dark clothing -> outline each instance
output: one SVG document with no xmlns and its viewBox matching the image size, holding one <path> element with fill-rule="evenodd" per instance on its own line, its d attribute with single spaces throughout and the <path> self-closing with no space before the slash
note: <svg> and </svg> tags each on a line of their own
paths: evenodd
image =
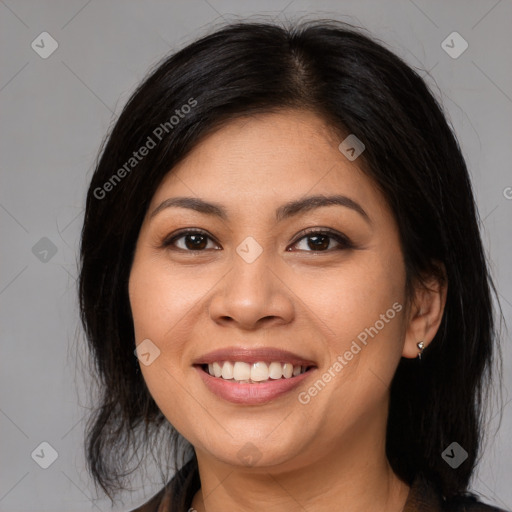
<svg viewBox="0 0 512 512">
<path fill-rule="evenodd" d="M 501 509 L 481 503 L 474 498 L 466 497 L 462 497 L 449 502 L 445 501 L 435 487 L 421 478 L 416 478 L 412 485 L 406 502 L 402 512 L 507 512 Z M 180 510 L 171 510 L 172 481 L 173 480 L 149 501 L 147 503 L 131 512 L 187 512 L 191 507 L 192 497 L 198 489 L 192 489 L 193 492 L 188 493 L 190 498 Z M 190 472 L 191 465 L 187 463 L 181 471 Z"/>
<path fill-rule="evenodd" d="M 440 492 L 430 483 L 422 479 L 416 478 L 412 485 L 406 502 L 402 512 L 476 512 L 507 512 L 502 509 L 479 502 L 476 498 L 470 497 L 462 497 L 448 501 L 444 500 Z"/>
</svg>

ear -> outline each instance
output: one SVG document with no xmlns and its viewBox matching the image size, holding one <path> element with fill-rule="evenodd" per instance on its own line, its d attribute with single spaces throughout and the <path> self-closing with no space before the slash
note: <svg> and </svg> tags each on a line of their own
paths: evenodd
<svg viewBox="0 0 512 512">
<path fill-rule="evenodd" d="M 442 263 L 438 263 L 438 267 L 442 274 L 438 276 L 432 275 L 415 285 L 414 296 L 408 312 L 408 322 L 406 330 L 404 346 L 402 356 L 406 358 L 416 358 L 420 351 L 417 345 L 420 341 L 424 341 L 424 346 L 426 349 L 433 339 L 438 330 L 441 323 L 446 302 L 447 288 L 446 270 Z"/>
</svg>

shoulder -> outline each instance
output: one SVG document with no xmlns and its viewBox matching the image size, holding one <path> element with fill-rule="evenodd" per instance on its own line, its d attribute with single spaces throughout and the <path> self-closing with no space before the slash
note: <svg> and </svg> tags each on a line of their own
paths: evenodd
<svg viewBox="0 0 512 512">
<path fill-rule="evenodd" d="M 148 501 L 137 508 L 129 512 L 155 512 L 186 511 L 190 510 L 190 506 L 194 495 L 200 487 L 200 482 L 197 465 L 197 461 L 194 457 L 178 470 L 170 481 L 155 495 Z"/>
<path fill-rule="evenodd" d="M 403 512 L 503 512 L 508 512 L 508 511 L 480 502 L 476 496 L 470 493 L 463 496 L 457 496 L 446 500 L 433 482 L 421 477 L 417 477 L 412 484 L 410 490 Z"/>
<path fill-rule="evenodd" d="M 508 512 L 503 509 L 490 505 L 481 502 L 475 497 L 466 497 L 464 498 L 459 498 L 455 500 L 448 502 L 445 508 L 446 512 Z"/>
</svg>

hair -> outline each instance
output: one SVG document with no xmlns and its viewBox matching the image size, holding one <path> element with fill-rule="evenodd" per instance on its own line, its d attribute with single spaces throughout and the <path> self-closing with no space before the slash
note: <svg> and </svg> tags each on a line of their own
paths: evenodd
<svg viewBox="0 0 512 512">
<path fill-rule="evenodd" d="M 420 361 L 401 358 L 391 386 L 386 452 L 394 472 L 410 485 L 416 477 L 423 477 L 436 484 L 447 499 L 466 493 L 482 441 L 485 399 L 488 392 L 498 338 L 495 327 L 492 293 L 497 297 L 489 272 L 479 232 L 478 216 L 466 164 L 442 109 L 420 76 L 397 56 L 357 28 L 341 22 L 317 20 L 283 26 L 260 22 L 234 22 L 193 42 L 159 64 L 132 94 L 102 148 L 88 191 L 81 239 L 79 289 L 81 317 L 102 395 L 86 426 L 86 462 L 96 484 L 112 499 L 112 494 L 124 488 L 124 478 L 137 468 L 128 469 L 130 450 L 155 448 L 159 432 L 174 458 L 175 469 L 188 458 L 195 477 L 180 481 L 175 493 L 190 496 L 198 487 L 197 460 L 190 444 L 167 422 L 148 391 L 134 355 L 135 344 L 133 322 L 128 295 L 128 281 L 137 238 L 149 204 L 164 176 L 208 135 L 234 118 L 293 109 L 313 111 L 339 134 L 355 134 L 366 146 L 358 161 L 363 172 L 379 187 L 398 224 L 406 271 L 408 298 L 414 286 L 433 275 L 447 282 L 447 300 L 440 328 Z M 468 458 L 455 472 L 440 455 L 453 440 L 468 452 Z M 133 161 L 134 153 L 151 139 L 156 144 L 143 159 Z"/>
</svg>

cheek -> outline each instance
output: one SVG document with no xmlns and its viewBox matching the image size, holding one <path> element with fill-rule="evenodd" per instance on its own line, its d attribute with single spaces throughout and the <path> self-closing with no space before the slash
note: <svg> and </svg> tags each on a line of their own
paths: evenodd
<svg viewBox="0 0 512 512">
<path fill-rule="evenodd" d="M 186 317 L 197 303 L 204 292 L 202 287 L 194 286 L 194 281 L 180 273 L 165 271 L 160 263 L 147 258 L 134 261 L 129 282 L 129 295 L 137 341 L 146 338 L 153 339 L 157 342 L 163 343 L 167 336 L 173 337 L 171 333 L 179 327 L 181 323 L 186 323 Z"/>
<path fill-rule="evenodd" d="M 317 281 L 314 287 L 304 288 L 301 293 L 307 305 L 323 321 L 318 323 L 323 332 L 329 352 L 326 371 L 330 368 L 334 377 L 327 386 L 329 390 L 319 400 L 325 408 L 332 404 L 344 404 L 333 408 L 333 413 L 341 421 L 349 410 L 356 417 L 375 407 L 380 407 L 401 357 L 404 334 L 405 288 L 405 273 L 400 259 L 384 259 L 380 256 L 371 256 L 335 273 L 331 273 L 323 279 L 323 286 L 319 287 Z"/>
<path fill-rule="evenodd" d="M 322 320 L 328 334 L 338 340 L 336 350 L 342 350 L 345 345 L 376 324 L 381 338 L 399 339 L 402 328 L 405 294 L 405 273 L 401 261 L 393 258 L 386 259 L 370 253 L 345 268 L 341 265 L 338 271 L 329 273 L 314 283 L 308 283 L 303 289 L 301 294 L 306 304 L 317 313 Z M 398 310 L 402 309 L 402 315 Z"/>
<path fill-rule="evenodd" d="M 196 295 L 201 296 L 199 292 L 167 273 L 150 258 L 138 256 L 134 261 L 129 281 L 129 295 L 134 325 L 136 344 L 140 344 L 144 340 L 149 339 L 157 346 L 160 352 L 150 365 L 140 364 L 143 377 L 151 395 L 167 419 L 180 431 L 189 431 L 190 427 L 186 419 L 193 417 L 194 411 L 183 397 L 183 383 L 186 378 L 181 362 L 183 358 L 186 336 L 191 331 L 190 318 L 193 306 L 197 301 Z M 175 411 L 180 411 L 178 417 Z"/>
</svg>

